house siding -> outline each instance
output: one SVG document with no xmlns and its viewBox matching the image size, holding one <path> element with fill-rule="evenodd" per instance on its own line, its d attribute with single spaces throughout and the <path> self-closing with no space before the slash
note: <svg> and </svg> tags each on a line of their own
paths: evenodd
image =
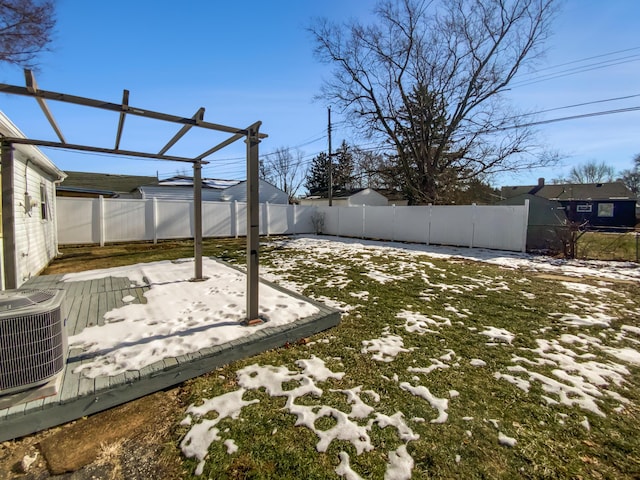
<svg viewBox="0 0 640 480">
<path fill-rule="evenodd" d="M 376 206 L 388 206 L 388 201 L 386 197 L 380 194 L 374 190 L 367 188 L 348 197 L 350 207 L 351 206 L 359 206 L 363 205 Z"/>
<path fill-rule="evenodd" d="M 58 251 L 55 194 L 55 183 L 65 178 L 65 174 L 60 170 L 35 146 L 29 145 L 13 144 L 12 160 L 5 165 L 8 169 L 1 174 L 11 176 L 12 181 L 11 192 L 7 191 L 7 198 L 12 198 L 12 205 L 2 205 L 3 212 L 7 217 L 5 224 L 6 230 L 2 231 L 1 272 L 3 289 L 14 285 L 18 287 L 30 278 L 40 273 L 55 257 Z M 6 137 L 25 138 L 24 134 L 0 111 L 0 134 Z M 46 214 L 45 218 L 41 217 L 43 201 Z M 16 261 L 8 259 L 4 256 L 9 254 Z M 13 217 L 13 221 L 9 220 L 9 211 Z M 13 245 L 6 240 L 13 239 Z M 12 250 L 5 253 L 5 248 Z"/>
<path fill-rule="evenodd" d="M 580 223 L 588 222 L 590 226 L 598 228 L 612 228 L 616 227 L 629 228 L 634 227 L 636 223 L 635 200 L 627 200 L 609 199 L 611 200 L 575 201 L 559 201 L 565 209 L 567 217 L 572 221 Z M 610 213 L 607 215 L 602 215 L 602 209 Z"/>
<path fill-rule="evenodd" d="M 259 187 L 259 203 L 282 204 L 288 204 L 289 200 L 288 195 L 283 191 L 263 180 L 260 180 Z M 247 202 L 247 181 L 243 181 L 236 185 L 225 189 L 222 195 L 222 201 L 230 201 Z"/>
<path fill-rule="evenodd" d="M 147 199 L 158 198 L 156 199 L 177 200 L 183 200 L 192 201 L 194 197 L 194 190 L 192 186 L 175 186 L 160 185 L 156 186 L 144 186 L 139 188 L 137 198 Z M 222 201 L 221 196 L 223 190 L 208 188 L 202 188 L 202 201 Z"/>
<path fill-rule="evenodd" d="M 193 201 L 194 192 L 192 186 L 158 185 L 154 186 L 143 186 L 139 188 L 136 198 L 149 199 L 153 198 L 169 200 L 182 200 Z M 223 189 L 202 187 L 202 201 L 227 202 L 231 202 L 235 201 L 242 202 L 247 202 L 247 185 L 245 180 L 236 185 Z M 259 187 L 259 203 L 288 204 L 288 197 L 286 193 L 265 181 L 261 180 Z"/>
<path fill-rule="evenodd" d="M 55 197 L 55 186 L 54 182 L 57 178 L 39 168 L 20 151 L 16 149 L 14 153 L 14 176 L 15 198 L 14 205 L 17 281 L 19 286 L 32 277 L 37 275 L 57 256 L 57 239 Z M 47 218 L 42 220 L 41 207 L 41 184 L 46 192 L 45 203 Z M 26 197 L 26 193 L 34 204 L 28 212 L 25 208 Z"/>
<path fill-rule="evenodd" d="M 345 207 L 350 206 L 361 206 L 365 205 L 370 206 L 388 206 L 389 204 L 387 197 L 370 188 L 367 188 L 347 196 L 345 195 L 334 196 L 332 200 L 332 205 L 335 206 Z M 300 205 L 328 206 L 328 198 L 323 197 L 321 198 L 304 198 L 300 200 Z"/>
</svg>

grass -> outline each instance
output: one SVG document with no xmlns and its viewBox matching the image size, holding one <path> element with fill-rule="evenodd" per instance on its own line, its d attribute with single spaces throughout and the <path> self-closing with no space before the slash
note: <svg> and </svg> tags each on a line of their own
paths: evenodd
<svg viewBox="0 0 640 480">
<path fill-rule="evenodd" d="M 580 238 L 577 243 L 577 247 L 576 258 L 611 261 L 627 261 L 638 262 L 640 259 L 640 232 L 622 233 L 586 232 Z"/>
<path fill-rule="evenodd" d="M 405 444 L 414 461 L 413 478 L 638 478 L 640 474 L 640 367 L 621 360 L 610 348 L 638 350 L 639 337 L 622 331 L 621 326 L 639 327 L 640 301 L 637 284 L 543 276 L 537 272 L 457 259 L 438 259 L 401 250 L 363 249 L 342 254 L 337 248 L 310 250 L 289 245 L 287 240 L 272 238 L 261 243 L 261 273 L 306 295 L 339 303 L 348 311 L 338 327 L 313 337 L 308 343 L 292 345 L 234 363 L 184 384 L 187 403 L 200 404 L 203 400 L 238 389 L 237 371 L 251 364 L 281 366 L 299 372 L 296 360 L 319 356 L 333 372 L 346 372 L 343 378 L 316 383 L 324 391 L 320 397 L 307 395 L 296 400 L 297 405 L 327 406 L 348 413 L 352 407 L 340 391 L 360 386 L 381 396 L 379 403 L 363 393 L 360 398 L 378 413 L 391 416 L 400 411 L 419 439 Z M 230 455 L 221 441 L 212 443 L 202 477 L 193 476 L 197 460 L 184 458 L 183 469 L 195 478 L 314 479 L 338 478 L 335 472 L 341 450 L 349 454 L 352 468 L 364 478 L 383 478 L 390 453 L 405 443 L 395 428 L 374 425 L 369 432 L 374 449 L 359 455 L 348 441 L 333 441 L 324 454 L 316 451 L 317 435 L 307 428 L 295 425 L 296 417 L 284 409 L 285 398 L 269 396 L 263 389 L 246 391 L 243 399 L 260 401 L 243 409 L 238 419 L 224 418 L 218 426 L 223 439 L 233 439 L 240 449 Z M 62 259 L 54 263 L 47 273 L 61 272 L 81 262 L 79 270 L 193 255 L 189 242 L 168 242 L 157 245 L 139 244 L 99 248 L 77 247 L 64 249 Z M 568 374 L 580 379 L 576 366 L 617 369 L 623 381 L 617 384 L 609 377 L 591 381 L 598 394 L 594 398 L 602 416 L 575 405 L 554 404 L 560 397 L 545 390 L 532 374 L 561 381 L 557 373 L 564 361 Z M 385 332 L 402 337 L 406 350 L 387 363 L 374 361 L 371 353 L 362 353 L 363 341 L 384 337 Z M 206 241 L 204 253 L 235 263 L 244 264 L 243 240 Z M 429 423 L 439 415 L 429 403 L 400 387 L 402 382 L 425 386 L 435 397 L 448 399 L 448 420 L 441 424 Z M 408 309 L 442 323 L 421 335 L 407 331 L 399 314 Z M 614 317 L 609 328 L 598 326 L 574 327 L 560 320 L 561 314 L 595 315 L 599 312 Z M 490 345 L 490 338 L 480 333 L 491 327 L 506 329 L 515 335 L 513 342 Z M 497 376 L 497 372 L 531 382 L 528 393 Z M 335 426 L 336 419 L 323 416 L 314 426 L 325 431 Z M 518 441 L 514 448 L 498 444 L 498 430 Z M 189 427 L 176 426 L 173 442 L 178 445 Z M 426 374 L 408 370 L 433 366 L 438 359 L 441 366 Z M 483 359 L 485 367 L 472 366 L 470 359 Z M 577 293 L 575 282 L 591 287 Z M 356 421 L 363 426 L 374 416 Z M 568 400 L 578 400 L 575 392 L 568 395 Z M 527 374 L 512 368 L 526 367 Z M 545 351 L 540 341 L 552 346 Z"/>
</svg>

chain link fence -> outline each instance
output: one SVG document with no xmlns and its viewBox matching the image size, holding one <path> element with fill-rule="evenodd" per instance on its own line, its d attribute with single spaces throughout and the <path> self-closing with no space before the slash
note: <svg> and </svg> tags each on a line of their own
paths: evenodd
<svg viewBox="0 0 640 480">
<path fill-rule="evenodd" d="M 605 231 L 585 230 L 580 232 L 576 235 L 575 254 L 575 258 L 593 260 L 640 262 L 640 230 L 631 228 L 618 228 Z"/>
</svg>

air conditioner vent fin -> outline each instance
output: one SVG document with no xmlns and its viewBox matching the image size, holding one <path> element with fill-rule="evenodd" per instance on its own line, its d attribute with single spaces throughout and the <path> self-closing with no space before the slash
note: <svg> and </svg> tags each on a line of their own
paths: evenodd
<svg viewBox="0 0 640 480">
<path fill-rule="evenodd" d="M 13 302 L 9 308 L 0 308 L 0 382 L 0 395 L 13 393 L 43 384 L 63 370 L 66 359 L 66 320 L 63 307 L 64 292 L 61 290 L 23 291 L 0 292 L 0 306 L 3 302 Z"/>
</svg>

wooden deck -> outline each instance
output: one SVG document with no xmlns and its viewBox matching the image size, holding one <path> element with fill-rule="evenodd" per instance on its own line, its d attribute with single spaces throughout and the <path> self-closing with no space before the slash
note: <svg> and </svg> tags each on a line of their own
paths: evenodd
<svg viewBox="0 0 640 480">
<path fill-rule="evenodd" d="M 55 385 L 42 386 L 39 391 L 17 394 L 15 400 L 23 402 L 8 407 L 0 403 L 0 441 L 9 440 L 74 420 L 115 406 L 180 383 L 203 374 L 223 365 L 309 336 L 337 325 L 340 320 L 339 312 L 324 305 L 273 285 L 269 285 L 287 294 L 304 300 L 318 307 L 319 313 L 284 326 L 261 329 L 245 337 L 179 357 L 171 357 L 136 370 L 113 376 L 99 376 L 95 378 L 87 378 L 73 372 L 83 361 L 82 349 L 69 350 L 65 369 L 57 380 L 57 393 L 51 395 L 56 390 Z M 108 311 L 124 305 L 122 298 L 128 296 L 136 297 L 133 303 L 147 303 L 144 294 L 148 287 L 132 287 L 129 279 L 111 277 L 81 282 L 61 282 L 62 275 L 34 277 L 20 288 L 37 289 L 47 289 L 56 288 L 65 290 L 65 309 L 67 313 L 67 331 L 69 336 L 79 333 L 86 327 L 103 324 L 103 316 Z M 49 395 L 43 398 L 29 399 L 35 395 Z"/>
</svg>

